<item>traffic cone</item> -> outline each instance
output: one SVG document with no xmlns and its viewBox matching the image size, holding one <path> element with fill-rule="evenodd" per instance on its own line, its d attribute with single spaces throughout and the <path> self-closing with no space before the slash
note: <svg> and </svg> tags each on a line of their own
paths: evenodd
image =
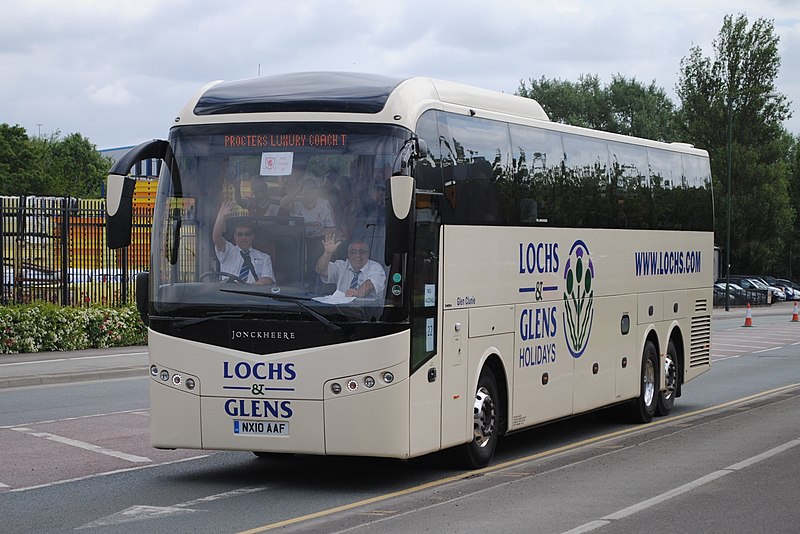
<svg viewBox="0 0 800 534">
<path fill-rule="evenodd" d="M 750 303 L 748 303 L 747 306 L 744 327 L 751 327 L 753 326 L 752 321 L 752 315 L 751 310 Z"/>
<path fill-rule="evenodd" d="M 791 322 L 798 322 L 800 321 L 800 317 L 798 313 L 798 304 L 795 300 L 793 308 L 793 312 Z"/>
</svg>

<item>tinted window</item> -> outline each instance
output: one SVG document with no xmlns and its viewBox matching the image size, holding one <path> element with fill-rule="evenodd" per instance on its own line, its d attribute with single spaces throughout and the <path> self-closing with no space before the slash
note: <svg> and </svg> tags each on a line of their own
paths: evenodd
<svg viewBox="0 0 800 534">
<path fill-rule="evenodd" d="M 428 112 L 439 117 L 437 130 L 427 113 L 417 128 L 428 144 L 428 157 L 418 165 L 418 188 L 435 191 L 441 177 L 444 185 L 443 222 L 466 224 L 504 224 L 524 226 L 585 227 L 639 229 L 677 229 L 710 231 L 713 227 L 711 176 L 707 158 L 666 150 L 537 128 L 439 112 Z M 505 159 L 506 150 L 510 150 L 510 160 Z"/>
<path fill-rule="evenodd" d="M 513 150 L 510 179 L 504 197 L 506 210 L 510 223 L 522 225 L 560 225 L 561 197 L 558 193 L 562 177 L 562 168 L 564 152 L 560 133 L 547 130 L 510 125 Z"/>
<path fill-rule="evenodd" d="M 611 206 L 616 227 L 623 228 L 650 228 L 653 224 L 652 217 L 653 211 L 648 169 L 647 148 L 623 143 L 609 142 L 608 146 L 610 158 L 611 182 L 615 192 L 616 203 Z"/>
<path fill-rule="evenodd" d="M 616 201 L 613 189 L 610 186 L 607 142 L 596 139 L 568 134 L 563 134 L 565 162 L 562 184 L 563 205 L 564 213 L 562 217 L 565 226 L 614 227 L 614 222 L 611 213 Z"/>
<path fill-rule="evenodd" d="M 498 190 L 499 183 L 505 180 L 506 167 L 510 151 L 508 124 L 474 117 L 451 114 L 440 114 L 444 120 L 440 122 L 439 132 L 443 134 L 442 151 L 446 203 L 445 222 L 496 224 L 506 223 L 505 218 L 500 209 Z"/>
</svg>

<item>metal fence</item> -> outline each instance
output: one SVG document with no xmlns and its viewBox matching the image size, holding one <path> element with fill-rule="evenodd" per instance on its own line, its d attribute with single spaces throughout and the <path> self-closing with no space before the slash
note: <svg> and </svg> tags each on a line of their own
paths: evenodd
<svg viewBox="0 0 800 534">
<path fill-rule="evenodd" d="M 131 245 L 125 249 L 109 250 L 106 245 L 105 200 L 92 200 L 61 197 L 0 197 L 0 256 L 2 267 L 0 271 L 0 305 L 19 304 L 41 301 L 68 306 L 86 306 L 98 303 L 113 306 L 123 305 L 133 301 L 135 285 L 133 279 L 138 272 L 148 270 L 150 233 L 152 222 L 152 210 L 147 207 L 134 210 L 134 227 Z"/>
</svg>

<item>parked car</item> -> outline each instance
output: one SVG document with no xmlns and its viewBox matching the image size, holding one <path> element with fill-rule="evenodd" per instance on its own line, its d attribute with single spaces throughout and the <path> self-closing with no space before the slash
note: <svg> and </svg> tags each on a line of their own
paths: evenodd
<svg viewBox="0 0 800 534">
<path fill-rule="evenodd" d="M 746 291 L 738 285 L 730 282 L 728 291 L 730 296 L 729 301 L 730 304 L 746 304 L 748 301 L 748 296 Z M 724 303 L 724 296 L 726 284 L 725 281 L 714 283 L 714 291 L 715 295 L 720 294 L 717 300 Z"/>
<path fill-rule="evenodd" d="M 732 275 L 730 278 L 731 283 L 734 283 L 745 291 L 747 301 L 753 304 L 767 304 L 773 302 L 772 294 L 767 285 L 763 282 L 757 282 L 749 277 L 738 275 Z M 720 282 L 725 283 L 725 280 L 720 280 Z"/>
<path fill-rule="evenodd" d="M 800 285 L 799 285 L 792 281 L 787 279 L 776 279 L 783 287 L 787 287 L 792 289 L 793 295 L 791 298 L 794 300 L 800 300 Z M 788 299 L 788 294 L 787 297 Z"/>
<path fill-rule="evenodd" d="M 800 297 L 800 293 L 797 293 L 794 288 L 778 279 L 774 277 L 770 276 L 761 276 L 758 278 L 764 281 L 770 286 L 776 287 L 782 290 L 785 294 L 787 300 L 793 300 L 798 297 Z"/>
<path fill-rule="evenodd" d="M 765 289 L 771 292 L 774 300 L 786 301 L 786 295 L 784 291 L 777 287 L 770 285 L 765 281 L 757 277 L 748 279 L 762 289 Z"/>
</svg>

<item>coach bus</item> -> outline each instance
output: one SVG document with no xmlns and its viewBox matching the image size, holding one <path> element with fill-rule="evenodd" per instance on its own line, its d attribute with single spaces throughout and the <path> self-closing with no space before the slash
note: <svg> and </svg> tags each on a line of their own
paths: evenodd
<svg viewBox="0 0 800 534">
<path fill-rule="evenodd" d="M 621 405 L 633 421 L 644 422 L 670 411 L 684 384 L 709 369 L 713 255 L 713 217 L 711 177 L 707 153 L 686 144 L 668 144 L 553 123 L 535 100 L 434 79 L 325 72 L 278 75 L 208 84 L 177 114 L 167 140 L 152 140 L 130 150 L 110 171 L 107 192 L 109 246 L 120 249 L 130 242 L 133 178 L 127 172 L 139 161 L 156 157 L 161 165 L 153 223 L 150 271 L 137 279 L 137 305 L 149 329 L 151 426 L 153 447 L 254 451 L 260 458 L 283 453 L 411 458 L 451 447 L 470 468 L 489 464 L 500 436 L 606 406 Z"/>
</svg>

